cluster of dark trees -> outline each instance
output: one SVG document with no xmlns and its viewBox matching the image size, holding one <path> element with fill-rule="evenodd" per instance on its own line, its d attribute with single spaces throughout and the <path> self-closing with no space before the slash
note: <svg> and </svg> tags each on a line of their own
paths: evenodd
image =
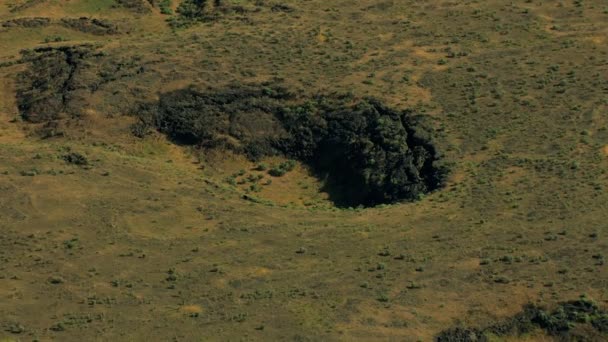
<svg viewBox="0 0 608 342">
<path fill-rule="evenodd" d="M 212 147 L 223 147 L 245 154 L 253 160 L 266 156 L 279 154 L 306 163 L 326 182 L 327 190 L 336 202 L 343 205 L 363 205 L 368 206 L 405 200 L 413 200 L 441 186 L 447 173 L 446 168 L 439 165 L 440 156 L 431 138 L 431 131 L 424 123 L 421 117 L 410 112 L 392 109 L 371 98 L 358 99 L 350 95 L 331 94 L 314 96 L 303 100 L 286 89 L 268 84 L 230 87 L 221 91 L 203 92 L 189 88 L 163 94 L 158 103 L 146 105 L 139 110 L 140 122 L 137 131 L 141 133 L 148 127 L 156 128 L 178 143 Z"/>
</svg>

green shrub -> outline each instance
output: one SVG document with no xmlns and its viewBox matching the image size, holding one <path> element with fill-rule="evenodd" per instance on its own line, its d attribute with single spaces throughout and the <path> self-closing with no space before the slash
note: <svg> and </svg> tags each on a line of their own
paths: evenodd
<svg viewBox="0 0 608 342">
<path fill-rule="evenodd" d="M 293 170 L 297 164 L 298 163 L 294 160 L 289 160 L 287 161 L 282 163 L 270 169 L 268 173 L 272 176 L 276 177 L 280 177 Z"/>
<path fill-rule="evenodd" d="M 284 169 L 279 166 L 275 167 L 273 167 L 273 168 L 269 170 L 268 174 L 274 177 L 280 177 L 284 176 L 287 172 L 288 171 Z"/>
<path fill-rule="evenodd" d="M 167 15 L 171 15 L 173 14 L 172 5 L 172 1 L 170 0 L 162 0 L 159 5 L 160 10 L 161 14 Z"/>
<path fill-rule="evenodd" d="M 89 164 L 88 159 L 83 155 L 79 153 L 73 152 L 62 156 L 62 158 L 66 163 L 81 166 L 85 166 Z"/>
<path fill-rule="evenodd" d="M 257 165 L 255 169 L 257 171 L 264 171 L 268 170 L 268 165 L 264 163 L 261 163 Z"/>
</svg>

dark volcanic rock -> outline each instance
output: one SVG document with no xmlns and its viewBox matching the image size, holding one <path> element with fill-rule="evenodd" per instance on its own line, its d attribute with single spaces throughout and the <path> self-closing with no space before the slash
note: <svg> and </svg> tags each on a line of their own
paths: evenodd
<svg viewBox="0 0 608 342">
<path fill-rule="evenodd" d="M 266 156 L 279 154 L 305 162 L 326 181 L 326 189 L 335 203 L 346 206 L 361 205 L 369 206 L 403 200 L 417 200 L 421 195 L 441 186 L 447 170 L 437 164 L 440 157 L 431 139 L 431 132 L 422 119 L 410 112 L 391 109 L 375 99 L 331 94 L 300 99 L 285 89 L 267 84 L 231 87 L 218 92 L 202 92 L 190 88 L 162 94 L 159 103 L 145 105 L 138 111 L 141 121 L 134 131 L 141 136 L 145 131 L 145 126 L 154 127 L 178 143 L 212 147 L 228 148 L 246 155 L 253 160 Z"/>
<path fill-rule="evenodd" d="M 88 45 L 73 46 L 45 47 L 23 52 L 23 60 L 29 63 L 30 67 L 18 76 L 19 86 L 16 94 L 19 111 L 26 121 L 34 123 L 46 122 L 57 119 L 62 115 L 75 116 L 81 115 L 87 89 L 85 82 L 87 78 L 83 76 L 87 67 L 87 59 L 93 57 L 95 53 L 92 46 Z"/>
</svg>

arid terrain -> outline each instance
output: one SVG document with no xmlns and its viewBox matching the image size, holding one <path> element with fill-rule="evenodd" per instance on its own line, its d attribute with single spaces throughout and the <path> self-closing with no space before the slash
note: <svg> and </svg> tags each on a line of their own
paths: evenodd
<svg viewBox="0 0 608 342">
<path fill-rule="evenodd" d="M 0 0 L 0 341 L 608 341 L 608 78 L 608 4 L 604 0 L 426 1 L 402 0 Z"/>
</svg>

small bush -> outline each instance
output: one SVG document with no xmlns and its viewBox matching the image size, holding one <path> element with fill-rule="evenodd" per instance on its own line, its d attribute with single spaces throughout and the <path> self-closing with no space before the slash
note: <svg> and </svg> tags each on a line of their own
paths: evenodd
<svg viewBox="0 0 608 342">
<path fill-rule="evenodd" d="M 257 171 L 264 171 L 268 170 L 268 165 L 264 163 L 261 163 L 257 165 L 255 169 Z"/>
<path fill-rule="evenodd" d="M 297 164 L 295 160 L 289 160 L 285 162 L 284 162 L 279 165 L 274 167 L 268 171 L 269 175 L 273 176 L 274 177 L 280 177 L 293 170 Z"/>
<path fill-rule="evenodd" d="M 160 10 L 161 14 L 168 15 L 172 15 L 173 13 L 173 11 L 171 7 L 172 5 L 172 1 L 170 0 L 162 0 L 159 5 Z"/>
<path fill-rule="evenodd" d="M 287 172 L 288 171 L 284 169 L 279 167 L 273 167 L 273 168 L 269 170 L 268 174 L 274 177 L 280 177 L 284 176 Z"/>
<path fill-rule="evenodd" d="M 83 155 L 79 153 L 73 152 L 62 156 L 62 158 L 66 163 L 80 166 L 84 166 L 89 165 L 88 159 Z"/>
</svg>

